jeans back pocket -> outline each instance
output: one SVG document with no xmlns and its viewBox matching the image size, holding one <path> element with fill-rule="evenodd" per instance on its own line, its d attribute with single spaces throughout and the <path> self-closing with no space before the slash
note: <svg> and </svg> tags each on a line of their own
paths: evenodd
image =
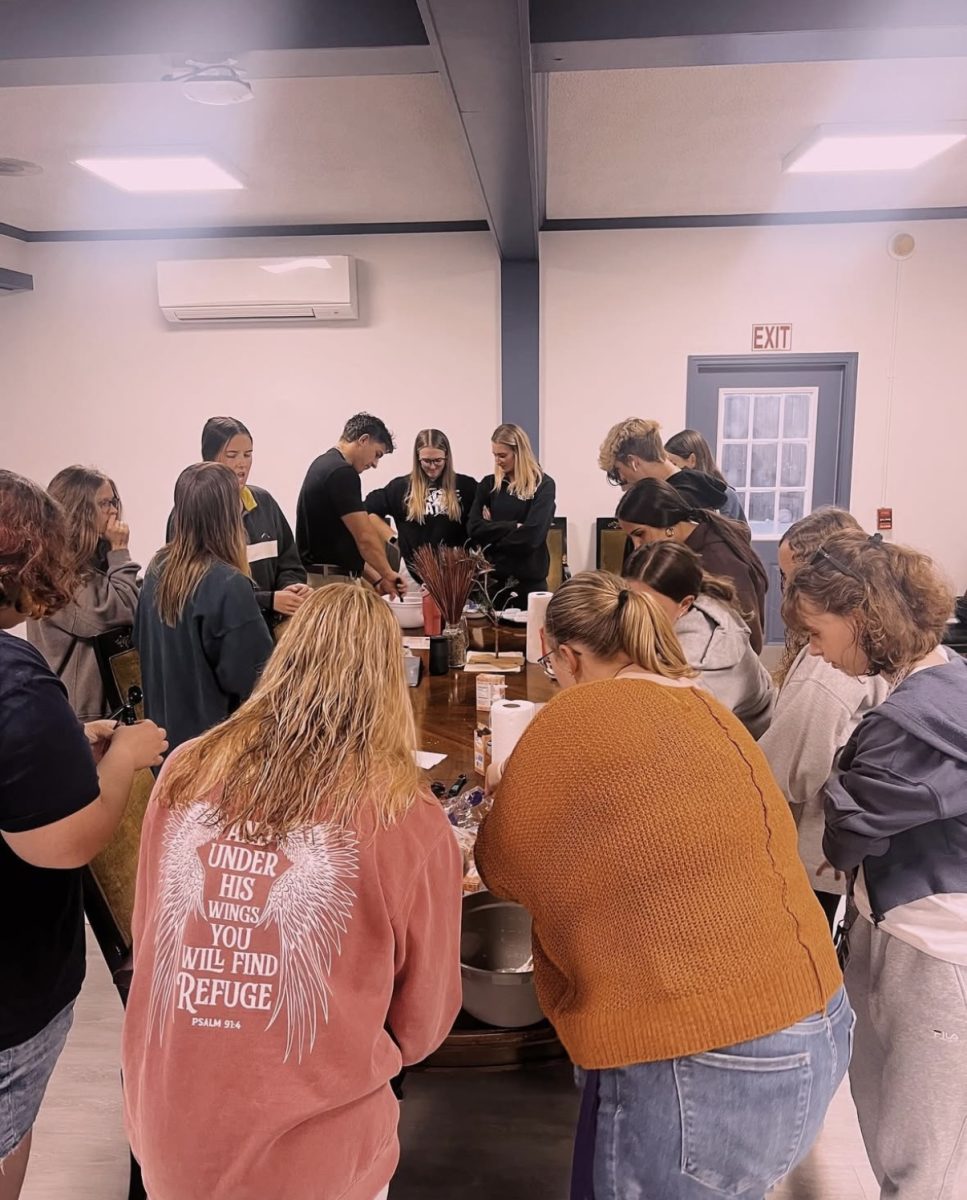
<svg viewBox="0 0 967 1200">
<path fill-rule="evenodd" d="M 813 1073 L 808 1052 L 769 1058 L 749 1057 L 723 1051 L 704 1053 L 676 1060 L 673 1066 L 682 1114 L 682 1171 L 701 1184 L 726 1196 L 761 1195 L 791 1169 L 798 1156 L 809 1112 Z"/>
</svg>

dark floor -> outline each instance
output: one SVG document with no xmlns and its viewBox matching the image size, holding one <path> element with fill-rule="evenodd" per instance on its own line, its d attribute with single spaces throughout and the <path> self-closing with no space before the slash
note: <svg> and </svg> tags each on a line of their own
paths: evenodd
<svg viewBox="0 0 967 1200">
<path fill-rule="evenodd" d="M 434 1200 L 458 1196 L 463 1200 L 567 1200 L 572 1140 L 579 1100 L 570 1063 L 558 1062 L 511 1071 L 462 1070 L 430 1071 L 408 1075 L 400 1123 L 401 1163 L 390 1189 L 390 1200 Z"/>
</svg>

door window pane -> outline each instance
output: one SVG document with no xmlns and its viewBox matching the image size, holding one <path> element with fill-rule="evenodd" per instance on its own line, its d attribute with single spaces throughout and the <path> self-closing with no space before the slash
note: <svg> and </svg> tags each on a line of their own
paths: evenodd
<svg viewBox="0 0 967 1200">
<path fill-rule="evenodd" d="M 750 481 L 752 488 L 775 487 L 777 480 L 777 443 L 762 444 L 752 444 L 751 473 Z"/>
<path fill-rule="evenodd" d="M 728 481 L 733 487 L 740 488 L 746 486 L 746 479 L 748 446 L 747 442 L 737 444 L 725 444 L 722 449 L 721 466 L 722 471 Z"/>
<path fill-rule="evenodd" d="M 781 396 L 773 394 L 760 394 L 755 397 L 755 407 L 752 436 L 756 439 L 774 439 L 779 437 L 779 419 Z"/>
<path fill-rule="evenodd" d="M 779 492 L 779 501 L 778 521 L 781 527 L 787 527 L 804 516 L 805 493 L 801 491 L 795 492 Z"/>
<path fill-rule="evenodd" d="M 773 522 L 775 514 L 775 506 L 776 492 L 753 492 L 749 494 L 749 504 L 746 511 L 750 522 Z"/>
<path fill-rule="evenodd" d="M 780 479 L 781 485 L 788 487 L 806 487 L 808 447 L 805 442 L 787 442 L 782 444 L 781 459 L 781 474 Z"/>
<path fill-rule="evenodd" d="M 744 439 L 748 438 L 749 425 L 750 397 L 746 395 L 728 394 L 726 397 L 723 434 L 725 439 Z"/>
<path fill-rule="evenodd" d="M 809 432 L 810 398 L 808 394 L 787 394 L 784 399 L 783 438 L 808 438 Z"/>
</svg>

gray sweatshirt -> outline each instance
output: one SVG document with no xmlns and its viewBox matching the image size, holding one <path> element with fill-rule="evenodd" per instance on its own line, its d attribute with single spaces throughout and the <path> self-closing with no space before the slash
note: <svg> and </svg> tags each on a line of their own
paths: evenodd
<svg viewBox="0 0 967 1200">
<path fill-rule="evenodd" d="M 132 560 L 128 549 L 109 551 L 103 569 L 97 569 L 64 609 L 39 621 L 29 620 L 26 627 L 27 640 L 40 651 L 53 671 L 59 671 L 75 638 L 76 642 L 61 676 L 73 709 L 82 722 L 97 720 L 109 714 L 92 640 L 95 636 L 120 626 L 133 626 L 139 593 L 136 579 L 141 566 Z"/>
<path fill-rule="evenodd" d="M 890 688 L 883 678 L 855 678 L 842 673 L 804 648 L 795 660 L 778 695 L 770 727 L 758 740 L 774 775 L 791 806 L 799 831 L 799 853 L 815 890 L 835 894 L 845 893 L 845 879 L 837 880 L 832 869 L 817 873 L 825 858 L 822 848 L 824 829 L 824 790 L 840 751 L 866 713 L 886 699 Z"/>
<path fill-rule="evenodd" d="M 741 720 L 753 737 L 758 738 L 768 726 L 774 703 L 775 691 L 772 679 L 751 646 L 749 627 L 732 608 L 704 594 L 696 598 L 690 610 L 676 622 L 675 630 L 688 663 L 701 672 L 703 685 Z"/>
</svg>

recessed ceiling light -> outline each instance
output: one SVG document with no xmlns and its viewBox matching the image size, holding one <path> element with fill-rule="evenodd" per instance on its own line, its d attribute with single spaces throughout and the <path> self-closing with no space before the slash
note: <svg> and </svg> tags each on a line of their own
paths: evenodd
<svg viewBox="0 0 967 1200">
<path fill-rule="evenodd" d="M 859 131 L 836 130 L 822 127 L 783 160 L 783 171 L 789 173 L 833 173 L 911 170 L 923 164 L 967 137 L 967 131 L 954 129 L 917 132 Z"/>
<path fill-rule="evenodd" d="M 207 156 L 194 154 L 177 155 L 149 155 L 88 157 L 75 160 L 76 164 L 112 185 L 128 192 L 141 193 L 172 193 L 206 191 L 237 190 L 244 188 L 244 184 Z"/>
</svg>

